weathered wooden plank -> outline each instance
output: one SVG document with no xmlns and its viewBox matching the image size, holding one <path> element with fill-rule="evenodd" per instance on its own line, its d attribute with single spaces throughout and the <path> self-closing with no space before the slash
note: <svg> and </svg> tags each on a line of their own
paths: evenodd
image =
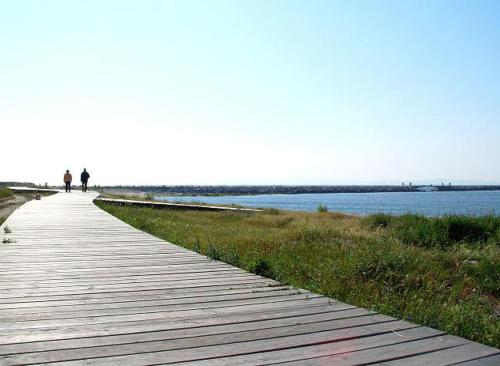
<svg viewBox="0 0 500 366">
<path fill-rule="evenodd" d="M 410 357 L 401 358 L 391 361 L 380 363 L 377 365 L 384 366 L 395 366 L 399 365 L 412 366 L 426 366 L 430 365 L 435 366 L 445 366 L 455 364 L 464 365 L 469 365 L 469 362 L 472 362 L 470 366 L 475 365 L 487 365 L 489 361 L 491 365 L 500 365 L 500 352 L 494 348 L 488 347 L 473 342 L 469 342 L 462 345 L 441 350 L 423 353 Z M 487 357 L 495 354 L 498 354 L 498 356 Z M 481 360 L 474 361 L 470 361 L 479 358 Z M 492 363 L 496 358 L 497 363 Z"/>
<path fill-rule="evenodd" d="M 74 338 L 86 338 L 147 332 L 170 330 L 179 330 L 200 327 L 208 327 L 231 324 L 249 323 L 270 320 L 292 319 L 300 322 L 302 318 L 320 315 L 328 315 L 330 319 L 337 318 L 371 315 L 366 310 L 353 307 L 348 305 L 335 307 L 328 305 L 324 306 L 300 307 L 254 311 L 250 309 L 232 314 L 227 314 L 221 317 L 214 313 L 198 311 L 188 311 L 178 312 L 168 317 L 161 317 L 152 322 L 148 320 L 141 320 L 94 324 L 83 324 L 79 326 L 64 327 L 66 326 L 43 328 L 19 329 L 8 333 L 0 334 L 0 344 L 10 345 L 28 342 L 49 341 Z"/>
<path fill-rule="evenodd" d="M 353 351 L 362 349 L 379 347 L 384 345 L 395 344 L 403 342 L 402 337 L 397 336 L 393 331 L 395 330 L 404 335 L 406 339 L 416 340 L 441 334 L 437 331 L 420 328 L 405 322 L 397 322 L 397 324 L 386 325 L 383 331 L 373 333 L 368 327 L 363 327 L 328 331 L 302 335 L 296 335 L 225 344 L 147 353 L 138 353 L 120 356 L 61 362 L 61 365 L 111 365 L 124 364 L 138 366 L 196 361 L 195 365 L 205 365 L 201 360 L 206 360 L 218 358 L 217 362 L 211 361 L 207 364 L 216 365 L 229 364 L 233 365 L 256 364 L 269 364 L 277 360 L 289 359 L 291 354 L 298 354 L 302 355 L 307 352 L 307 346 L 320 345 L 324 348 L 326 342 L 331 353 L 332 349 Z M 223 358 L 248 354 L 248 361 L 244 361 L 243 357 L 228 363 L 217 363 Z"/>
<path fill-rule="evenodd" d="M 90 299 L 113 298 L 119 297 L 124 298 L 135 295 L 146 297 L 153 294 L 162 294 L 166 297 L 177 294 L 189 293 L 195 296 L 199 293 L 205 293 L 208 291 L 228 291 L 240 289 L 246 289 L 260 291 L 264 288 L 269 288 L 273 289 L 279 287 L 269 287 L 267 283 L 263 282 L 256 282 L 248 282 L 233 284 L 229 286 L 225 285 L 189 286 L 175 288 L 169 287 L 136 288 L 125 291 L 113 291 L 94 293 L 72 293 L 51 295 L 14 297 L 1 299 L 1 304 L 14 304 L 28 302 L 32 303 L 42 301 L 57 301 L 69 299 Z"/>
<path fill-rule="evenodd" d="M 496 352 L 494 355 L 483 357 L 476 359 L 468 361 L 453 364 L 453 365 L 460 366 L 496 366 L 500 365 L 500 353 Z"/>
<path fill-rule="evenodd" d="M 184 264 L 154 265 L 147 264 L 132 266 L 126 266 L 110 268 L 93 268 L 95 267 L 78 269 L 63 267 L 65 268 L 55 268 L 57 269 L 43 267 L 35 269 L 31 269 L 28 271 L 16 271 L 18 272 L 11 271 L 9 275 L 15 275 L 19 274 L 37 276 L 40 274 L 78 275 L 82 274 L 107 273 L 111 274 L 114 273 L 122 273 L 144 271 L 149 270 L 162 271 L 166 271 L 170 272 L 175 271 L 181 271 L 185 269 L 197 269 L 204 268 L 211 269 L 226 268 L 228 267 L 212 262 L 204 262 L 206 263 Z"/>
<path fill-rule="evenodd" d="M 232 299 L 218 301 L 200 302 L 170 302 L 166 300 L 155 302 L 151 301 L 139 304 L 135 303 L 134 306 L 125 306 L 121 302 L 118 306 L 108 307 L 100 307 L 80 308 L 73 306 L 68 309 L 58 309 L 46 311 L 29 312 L 19 312 L 15 310 L 7 310 L 0 313 L 0 318 L 2 322 L 0 329 L 3 329 L 4 326 L 10 328 L 13 323 L 23 322 L 32 326 L 38 321 L 62 319 L 73 321 L 90 318 L 94 321 L 100 318 L 104 318 L 115 316 L 138 314 L 146 314 L 169 311 L 199 309 L 212 309 L 215 311 L 220 308 L 246 306 L 254 304 L 272 304 L 284 302 L 286 303 L 293 302 L 297 300 L 304 299 L 304 295 L 295 295 L 289 294 L 288 296 L 258 297 L 239 297 Z"/>
<path fill-rule="evenodd" d="M 172 289 L 178 288 L 201 287 L 208 287 L 220 285 L 224 285 L 230 287 L 234 285 L 246 283 L 265 283 L 274 286 L 273 282 L 262 280 L 263 279 L 242 277 L 242 278 L 213 279 L 201 280 L 193 280 L 166 282 L 160 281 L 152 283 L 144 283 L 125 285 L 118 285 L 80 286 L 64 290 L 52 289 L 43 289 L 43 291 L 37 291 L 35 288 L 27 290 L 13 289 L 15 290 L 4 289 L 4 293 L 0 297 L 0 302 L 5 298 L 33 296 L 40 296 L 59 295 L 64 296 L 77 293 L 82 294 L 87 294 L 102 293 L 143 289 L 171 288 Z"/>
<path fill-rule="evenodd" d="M 188 274 L 193 275 L 204 276 L 213 273 L 226 273 L 230 276 L 230 273 L 241 273 L 228 268 L 216 268 L 190 267 L 189 268 L 176 270 L 168 269 L 163 269 L 154 270 L 146 269 L 142 271 L 133 270 L 127 271 L 119 271 L 107 270 L 100 273 L 88 273 L 84 272 L 80 273 L 41 272 L 35 274 L 7 275 L 2 275 L 3 282 L 11 281 L 16 284 L 25 282 L 30 283 L 36 277 L 37 280 L 44 283 L 81 281 L 102 280 L 108 281 L 110 279 L 127 279 L 140 278 L 146 276 L 162 276 Z"/>
<path fill-rule="evenodd" d="M 218 293 L 213 292 L 203 295 L 193 296 L 190 294 L 186 296 L 168 297 L 164 294 L 154 297 L 146 297 L 140 296 L 121 298 L 106 298 L 98 300 L 92 298 L 88 300 L 72 301 L 63 300 L 59 302 L 28 303 L 29 305 L 20 306 L 17 304 L 14 306 L 0 308 L 0 314 L 4 314 L 13 311 L 17 314 L 31 313 L 35 311 L 39 314 L 47 312 L 50 313 L 55 310 L 64 311 L 68 310 L 79 311 L 119 307 L 132 307 L 142 305 L 168 305 L 198 303 L 219 303 L 222 301 L 247 299 L 252 298 L 280 298 L 284 296 L 288 298 L 288 295 L 307 294 L 306 292 L 281 287 L 277 290 L 259 291 L 251 291 L 241 292 L 237 291 Z"/>
<path fill-rule="evenodd" d="M 20 302 L 0 304 L 0 312 L 9 309 L 15 309 L 20 312 L 27 311 L 31 312 L 38 311 L 42 311 L 46 308 L 53 309 L 60 307 L 87 305 L 103 306 L 123 303 L 127 304 L 130 303 L 152 301 L 183 301 L 188 302 L 195 301 L 200 302 L 206 300 L 217 301 L 220 299 L 227 299 L 237 295 L 246 296 L 275 296 L 285 292 L 290 292 L 294 293 L 304 291 L 289 288 L 290 287 L 263 287 L 258 290 L 254 287 L 228 290 L 227 289 L 186 293 L 178 293 L 165 291 L 135 292 L 130 292 L 129 294 L 117 293 L 116 296 L 96 297 L 81 296 L 70 299 L 62 298 L 54 300 L 38 301 L 31 301 L 20 299 Z"/>
<path fill-rule="evenodd" d="M 72 344 L 64 343 L 65 349 L 59 350 L 31 352 L 19 355 L 13 355 L 9 358 L 17 363 L 57 362 L 67 360 L 75 360 L 87 358 L 106 357 L 184 349 L 191 349 L 195 343 L 197 347 L 232 344 L 243 342 L 284 337 L 295 335 L 315 334 L 325 331 L 331 332 L 335 330 L 338 335 L 344 334 L 350 337 L 354 335 L 364 336 L 387 333 L 401 326 L 398 321 L 388 322 L 382 317 L 383 321 L 378 321 L 374 318 L 360 317 L 355 319 L 326 321 L 322 322 L 274 327 L 270 327 L 262 329 L 253 329 L 242 324 L 235 326 L 226 326 L 224 333 L 219 332 L 213 327 L 206 329 L 209 333 L 195 335 L 187 333 L 184 338 L 173 333 L 165 338 L 162 337 L 156 340 L 145 341 L 142 334 L 138 334 L 127 343 L 111 344 L 87 347 L 82 347 L 76 340 Z"/>
<path fill-rule="evenodd" d="M 76 280 L 67 281 L 61 280 L 47 280 L 39 281 L 34 279 L 31 281 L 16 281 L 4 289 L 8 290 L 15 290 L 20 292 L 35 289 L 40 292 L 46 290 L 56 290 L 63 291 L 69 287 L 72 289 L 87 288 L 91 286 L 96 289 L 141 283 L 149 284 L 160 283 L 168 283 L 180 281 L 189 281 L 226 280 L 229 278 L 248 279 L 254 280 L 257 279 L 263 280 L 251 274 L 233 271 L 229 273 L 219 272 L 212 272 L 201 275 L 199 273 L 191 274 L 177 274 L 145 276 L 128 278 L 107 278 L 104 285 L 100 285 L 103 281 L 98 279 Z"/>
<path fill-rule="evenodd" d="M 228 317 L 219 323 L 214 322 L 215 318 L 208 318 L 206 322 L 193 324 L 190 320 L 183 322 L 178 321 L 172 322 L 163 322 L 161 329 L 152 330 L 148 328 L 133 326 L 125 327 L 121 330 L 127 330 L 126 334 L 115 335 L 111 334 L 81 338 L 66 338 L 58 340 L 54 338 L 49 341 L 36 341 L 20 343 L 0 344 L 0 355 L 78 348 L 111 345 L 118 345 L 131 343 L 175 339 L 220 334 L 243 332 L 251 330 L 262 330 L 276 328 L 297 326 L 296 331 L 300 333 L 300 326 L 304 326 L 306 330 L 319 326 L 325 327 L 327 323 L 331 325 L 324 329 L 336 329 L 356 327 L 356 326 L 395 321 L 396 319 L 383 315 L 373 314 L 363 309 L 357 308 L 351 308 L 343 310 L 302 314 L 287 311 L 277 312 L 276 318 L 265 317 L 262 313 L 256 318 L 244 314 L 240 317 Z"/>
<path fill-rule="evenodd" d="M 287 348 L 265 352 L 257 352 L 240 355 L 220 357 L 203 360 L 192 360 L 184 365 L 210 366 L 245 365 L 290 365 L 296 366 L 301 365 L 307 366 L 326 365 L 344 366 L 373 364 L 375 360 L 385 360 L 440 349 L 457 346 L 469 342 L 461 338 L 443 336 L 438 333 L 428 332 L 428 328 L 420 327 L 406 330 L 397 330 L 393 332 L 371 337 L 336 341 L 309 345 L 297 348 Z M 98 361 L 94 364 L 105 364 Z"/>
<path fill-rule="evenodd" d="M 91 315 L 78 317 L 65 315 L 60 319 L 56 312 L 52 317 L 39 320 L 19 319 L 13 319 L 11 323 L 8 318 L 0 323 L 0 331 L 7 332 L 18 329 L 43 328 L 62 326 L 74 326 L 88 324 L 96 324 L 132 321 L 164 319 L 170 317 L 177 317 L 181 312 L 185 313 L 189 312 L 202 315 L 211 314 L 217 316 L 221 316 L 238 313 L 243 310 L 252 311 L 286 308 L 289 307 L 306 307 L 310 304 L 328 304 L 328 299 L 319 297 L 310 299 L 306 302 L 303 300 L 296 300 L 266 301 L 264 300 L 234 305 L 216 306 L 197 305 L 173 306 L 166 308 L 157 307 L 149 310 L 140 310 L 136 313 L 129 311 L 123 310 L 123 314 L 113 314 L 94 316 Z"/>
<path fill-rule="evenodd" d="M 285 364 L 295 366 L 301 365 L 306 366 L 321 365 L 328 364 L 341 366 L 360 365 L 371 365 L 380 360 L 393 360 L 396 365 L 406 365 L 406 357 L 417 354 L 425 353 L 443 349 L 452 349 L 467 342 L 466 340 L 455 337 L 433 337 L 414 340 L 398 342 L 383 346 L 378 346 L 361 350 L 355 349 L 342 350 L 342 352 L 335 352 L 329 356 L 323 357 L 318 357 L 277 363 L 271 362 L 268 364 Z"/>
</svg>

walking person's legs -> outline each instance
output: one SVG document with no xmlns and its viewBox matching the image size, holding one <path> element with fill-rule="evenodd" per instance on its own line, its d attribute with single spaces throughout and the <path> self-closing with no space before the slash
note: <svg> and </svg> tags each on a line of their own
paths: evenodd
<svg viewBox="0 0 500 366">
<path fill-rule="evenodd" d="M 69 183 L 67 182 L 65 182 L 65 191 L 68 192 L 69 188 Z"/>
</svg>

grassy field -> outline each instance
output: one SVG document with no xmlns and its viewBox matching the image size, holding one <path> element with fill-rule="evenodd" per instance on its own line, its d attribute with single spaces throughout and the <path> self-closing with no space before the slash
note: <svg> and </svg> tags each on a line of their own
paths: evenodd
<svg viewBox="0 0 500 366">
<path fill-rule="evenodd" d="M 14 196 L 13 191 L 7 188 L 0 188 L 0 200 L 2 200 L 10 198 Z M 6 217 L 3 217 L 0 210 L 0 226 L 6 219 Z M 1 210 L 2 206 L 0 203 L 0 208 Z"/>
<path fill-rule="evenodd" d="M 7 188 L 0 188 L 0 199 L 9 198 L 9 197 L 13 197 L 13 191 Z"/>
<path fill-rule="evenodd" d="M 287 212 L 268 210 L 261 213 L 181 211 L 118 206 L 99 202 L 100 207 L 136 227 L 166 240 L 264 276 L 270 277 L 291 285 L 327 295 L 342 301 L 436 328 L 476 341 L 500 348 L 500 217 L 469 218 L 458 216 L 430 219 L 414 215 L 394 216 L 376 215 L 363 218 L 327 212 L 315 213 Z"/>
</svg>

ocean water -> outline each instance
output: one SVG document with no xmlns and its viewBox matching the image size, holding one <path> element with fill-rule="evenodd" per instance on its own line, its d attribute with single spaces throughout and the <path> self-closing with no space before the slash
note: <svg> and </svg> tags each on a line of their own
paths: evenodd
<svg viewBox="0 0 500 366">
<path fill-rule="evenodd" d="M 395 192 L 373 193 L 280 194 L 244 196 L 158 196 L 157 199 L 179 202 L 200 202 L 212 204 L 235 204 L 250 207 L 273 208 L 288 210 L 309 211 L 315 211 L 320 204 L 326 205 L 329 211 L 334 211 L 364 215 L 381 212 L 394 214 L 417 213 L 429 216 L 437 216 L 449 214 L 483 215 L 490 214 L 500 215 L 500 191 L 472 191 L 464 192 L 455 191 L 451 192 Z"/>
</svg>

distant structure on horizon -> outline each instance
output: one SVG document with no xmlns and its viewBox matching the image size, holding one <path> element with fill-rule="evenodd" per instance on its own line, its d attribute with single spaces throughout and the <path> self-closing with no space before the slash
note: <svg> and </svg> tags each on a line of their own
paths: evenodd
<svg viewBox="0 0 500 366">
<path fill-rule="evenodd" d="M 438 187 L 430 185 L 431 186 L 425 186 L 417 187 L 416 189 L 421 192 L 427 192 L 438 191 Z"/>
<path fill-rule="evenodd" d="M 468 186 L 450 185 L 448 186 L 439 184 L 433 185 L 415 185 L 411 182 L 404 185 L 375 185 L 371 186 L 365 185 L 361 186 L 349 185 L 338 186 L 318 185 L 304 185 L 300 186 L 286 185 L 271 185 L 261 186 L 243 185 L 225 186 L 221 185 L 217 186 L 211 185 L 199 186 L 195 185 L 189 186 L 104 186 L 101 188 L 110 193 L 123 194 L 134 193 L 160 195 L 187 195 L 191 196 L 232 195 L 286 194 L 327 193 L 367 193 L 400 192 L 457 191 L 487 191 L 496 190 L 500 191 L 500 185 L 480 186 Z"/>
</svg>

